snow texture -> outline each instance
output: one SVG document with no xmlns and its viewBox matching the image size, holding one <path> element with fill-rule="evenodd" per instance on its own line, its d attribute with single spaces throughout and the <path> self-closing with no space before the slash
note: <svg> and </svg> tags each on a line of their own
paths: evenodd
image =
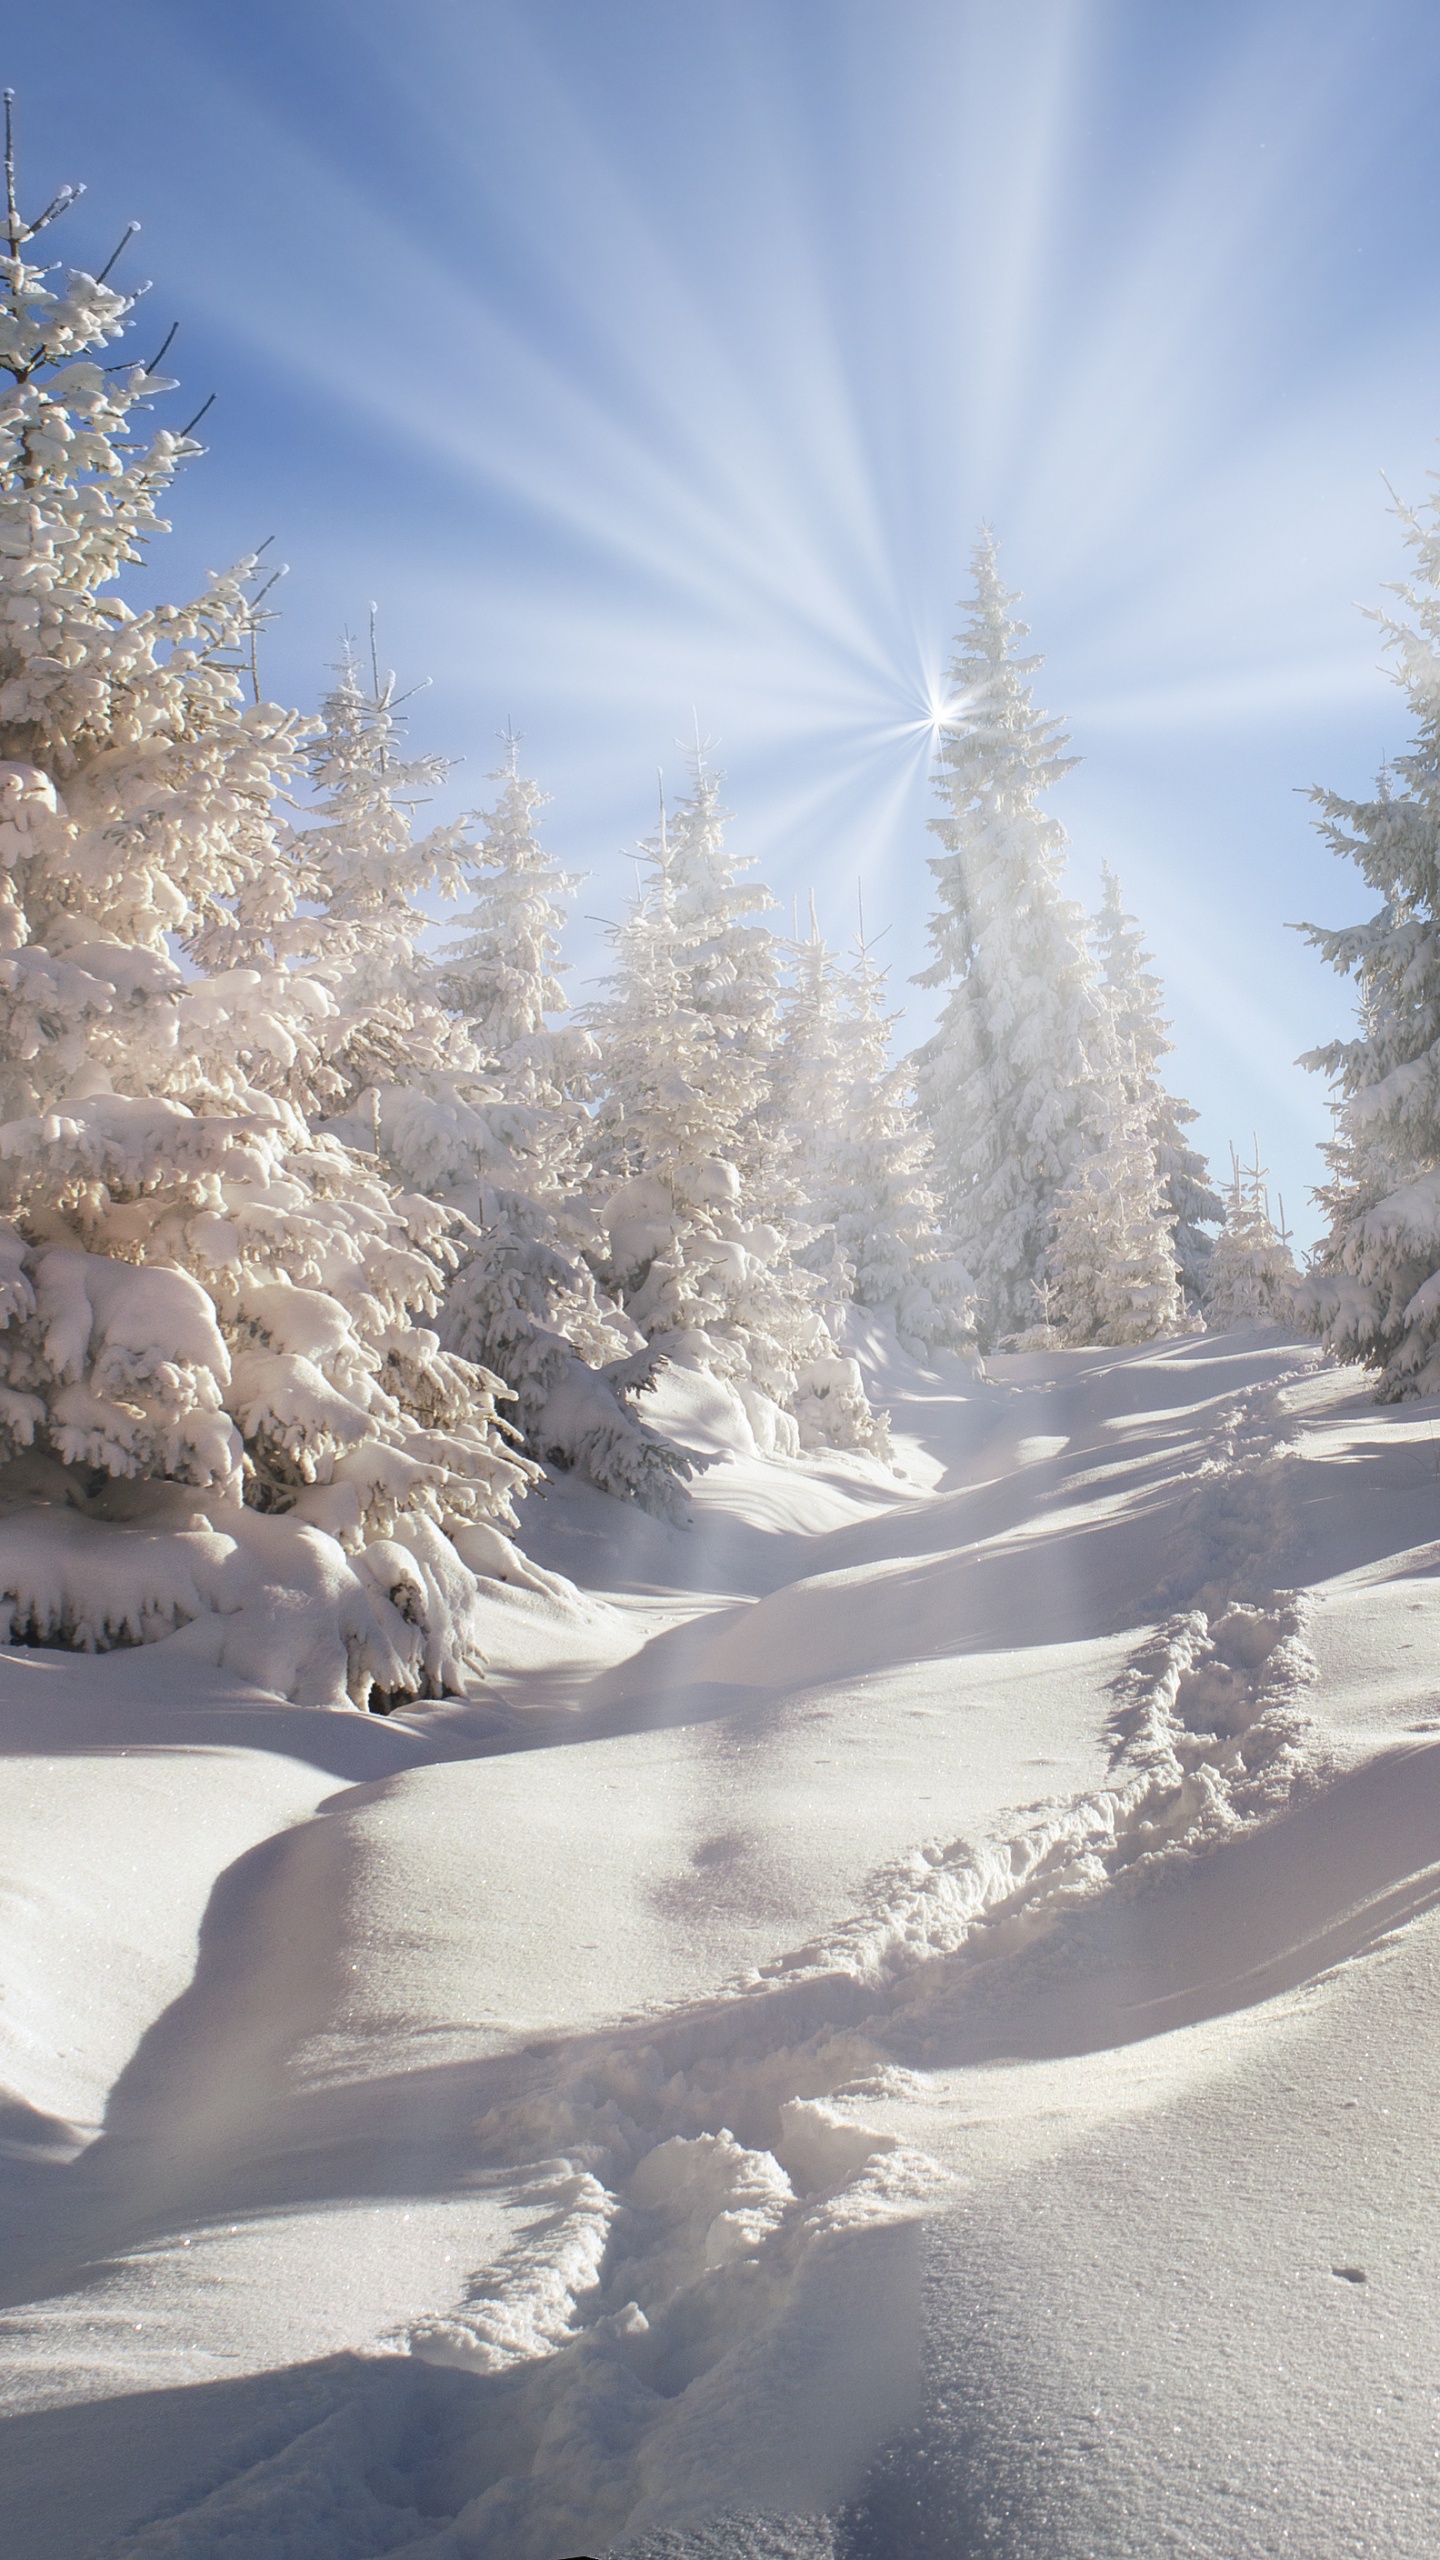
<svg viewBox="0 0 1440 2560">
<path fill-rule="evenodd" d="M 509 1540 L 490 1523 L 468 1533 L 511 1659 L 529 1629 L 530 1664 L 485 1695 L 375 1721 L 306 1714 L 172 1636 L 142 1653 L 6 1655 L 0 1708 L 13 1761 L 11 1999 L 6 2003 L 9 2503 L 27 2560 L 208 2560 L 208 2554 L 557 2560 L 575 2552 L 881 2560 L 951 2551 L 957 2516 L 978 2550 L 1129 2555 L 1204 2519 L 1204 2548 L 1242 2560 L 1303 2514 L 1313 2547 L 1427 2554 L 1435 2537 L 1419 2397 L 1393 2397 L 1432 2324 L 1431 2044 L 1412 2027 L 1432 1974 L 1436 1720 L 1425 1669 L 1440 1511 L 1424 1410 L 1382 1413 L 1272 1330 L 918 1368 L 876 1321 L 854 1343 L 895 1417 L 904 1480 L 863 1456 L 766 1459 L 724 1382 L 673 1370 L 657 1391 L 666 1429 L 709 1458 L 685 1533 L 570 1480 Z M 235 1572 L 197 1528 L 170 1526 L 193 1574 Z M 1178 2314 L 1208 2340 L 1210 2420 Z M 1297 2396 L 1326 2410 L 1324 2443 L 1297 2432 Z"/>
</svg>

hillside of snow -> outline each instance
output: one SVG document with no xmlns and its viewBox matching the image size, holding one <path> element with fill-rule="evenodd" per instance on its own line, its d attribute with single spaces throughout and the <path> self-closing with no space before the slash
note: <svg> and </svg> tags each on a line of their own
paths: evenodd
<svg viewBox="0 0 1440 2560">
<path fill-rule="evenodd" d="M 859 1347 L 894 1430 L 898 1472 L 865 1455 L 760 1456 L 724 1388 L 670 1371 L 654 1418 L 701 1458 L 688 1531 L 568 1478 L 524 1503 L 525 1581 L 487 1584 L 492 1677 L 470 1697 L 383 1717 L 286 1705 L 170 1639 L 99 1658 L 15 1647 L 0 1653 L 4 1752 L 4 2507 L 10 2560 L 555 2560 L 610 2551 L 648 2560 L 1142 2560 L 1162 2552 L 1431 2560 L 1440 2543 L 1433 2439 L 1440 2296 L 1434 2001 L 1440 1990 L 1440 1424 L 1433 1402 L 1377 1409 L 1362 1377 L 1267 1329 L 919 1369 L 877 1327 Z"/>
</svg>

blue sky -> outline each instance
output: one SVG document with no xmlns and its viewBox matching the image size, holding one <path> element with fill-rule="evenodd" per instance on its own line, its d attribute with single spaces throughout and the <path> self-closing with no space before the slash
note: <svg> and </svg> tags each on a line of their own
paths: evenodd
<svg viewBox="0 0 1440 2560">
<path fill-rule="evenodd" d="M 209 453 L 182 485 L 153 576 L 170 593 L 268 535 L 291 568 L 264 657 L 268 690 L 309 704 L 341 632 L 380 600 L 383 656 L 429 688 L 413 705 L 416 743 L 463 758 L 451 799 L 476 800 L 507 715 L 552 799 L 549 840 L 582 871 L 572 990 L 583 1000 L 629 876 L 622 849 L 651 825 L 658 765 L 678 784 L 696 716 L 726 770 L 737 834 L 787 907 L 812 889 L 833 939 L 851 931 L 857 879 L 917 1038 L 934 1004 L 904 983 L 925 958 L 928 731 L 976 523 L 989 517 L 1046 664 L 1037 688 L 1084 760 L 1056 795 L 1081 896 L 1110 859 L 1157 952 L 1176 1029 L 1175 1073 L 1215 1157 L 1255 1130 L 1302 1236 L 1325 1100 L 1293 1058 L 1348 1019 L 1346 991 L 1284 925 L 1361 913 L 1364 890 L 1313 838 L 1303 785 L 1363 790 L 1405 726 L 1363 615 L 1403 562 L 1384 484 L 1422 496 L 1440 433 L 1440 12 L 1412 1 L 1042 0 L 984 9 L 960 0 L 252 0 L 232 10 L 185 0 L 50 0 L 9 20 L 3 75 L 18 91 L 26 199 L 81 177 L 90 191 L 57 245 L 90 264 L 139 218 L 121 274 L 155 279 L 145 323 L 182 323 L 173 358 L 191 407 L 213 389 Z"/>
</svg>

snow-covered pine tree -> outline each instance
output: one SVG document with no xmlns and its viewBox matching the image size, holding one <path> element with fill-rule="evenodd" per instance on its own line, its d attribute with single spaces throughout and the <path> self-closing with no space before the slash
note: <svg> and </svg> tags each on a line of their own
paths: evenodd
<svg viewBox="0 0 1440 2560">
<path fill-rule="evenodd" d="M 784 1166 L 780 1177 L 787 1199 L 787 1224 L 794 1260 L 819 1280 L 826 1327 L 838 1337 L 855 1297 L 856 1271 L 838 1239 L 833 1200 L 840 1135 L 841 1097 L 848 1084 L 844 1031 L 844 969 L 820 933 L 811 896 L 809 936 L 802 938 L 796 925 L 778 1008 L 778 1031 L 768 1098 Z"/>
<path fill-rule="evenodd" d="M 1051 1318 L 1069 1344 L 1131 1345 L 1180 1328 L 1185 1312 L 1166 1197 L 1157 1171 L 1155 1147 L 1143 1104 L 1121 1093 L 1109 1101 L 1100 1145 L 1082 1159 L 1059 1196 L 1050 1264 L 1056 1290 Z"/>
<path fill-rule="evenodd" d="M 1297 1312 L 1307 1327 L 1324 1331 L 1328 1345 L 1342 1358 L 1363 1359 L 1374 1335 L 1367 1281 L 1345 1267 L 1336 1239 L 1348 1239 L 1385 1204 L 1404 1197 L 1414 1166 L 1399 1150 L 1395 1134 L 1383 1122 L 1366 1120 L 1338 1094 L 1331 1099 L 1332 1136 L 1321 1148 L 1328 1176 L 1312 1193 L 1326 1220 L 1326 1238 L 1315 1255 L 1297 1299 Z M 1427 1276 L 1422 1269 L 1411 1272 L 1402 1264 L 1394 1269 L 1388 1311 L 1393 1320 Z M 1381 999 L 1361 991 L 1359 1009 L 1363 1039 L 1374 1039 L 1383 1010 Z M 1370 1250 L 1393 1253 L 1395 1238 L 1387 1217 L 1377 1219 Z"/>
<path fill-rule="evenodd" d="M 1265 1169 L 1261 1166 L 1257 1140 L 1252 1165 L 1242 1167 L 1232 1146 L 1232 1173 L 1225 1221 L 1209 1258 L 1204 1312 L 1209 1329 L 1219 1331 L 1238 1324 L 1292 1322 L 1300 1283 L 1282 1218 L 1278 1228 L 1271 1216 Z"/>
<path fill-rule="evenodd" d="M 762 919 L 775 905 L 769 889 L 753 878 L 754 858 L 733 853 L 725 836 L 729 815 L 721 806 L 722 776 L 709 766 L 698 731 L 690 762 L 690 789 L 669 812 L 666 829 L 669 900 L 676 965 L 695 1013 L 711 1026 L 716 1047 L 731 1061 L 730 1081 L 742 1113 L 730 1129 L 728 1143 L 749 1203 L 762 1215 L 776 1216 L 783 1206 L 783 1159 L 774 1144 L 770 1095 L 778 1038 L 782 952 L 778 937 Z"/>
<path fill-rule="evenodd" d="M 439 1332 L 446 1349 L 505 1378 L 526 1451 L 679 1522 L 686 1516 L 678 1484 L 694 1471 L 689 1460 L 639 1420 L 631 1402 L 654 1378 L 641 1335 L 602 1306 L 582 1250 L 599 1239 L 575 1194 L 590 1042 L 580 1032 L 547 1030 L 545 1006 L 564 1001 L 553 972 L 567 884 L 538 846 L 531 821 L 541 794 L 519 774 L 513 741 L 499 806 L 487 819 L 459 818 L 415 837 L 415 813 L 450 770 L 442 757 L 407 757 L 395 676 L 380 677 L 371 622 L 370 685 L 347 650 L 308 761 L 319 795 L 316 822 L 294 836 L 304 890 L 316 906 L 314 967 L 331 997 L 332 1015 L 315 1092 L 332 1103 L 331 1132 L 356 1149 L 374 1149 L 388 1177 L 423 1190 L 458 1215 L 459 1265 L 448 1288 Z M 415 892 L 463 888 L 473 899 L 437 962 L 421 945 L 431 923 Z"/>
<path fill-rule="evenodd" d="M 993 536 L 986 530 L 972 555 L 976 593 L 948 673 L 952 701 L 939 730 L 939 791 L 947 812 L 929 823 L 946 850 L 931 862 L 940 897 L 929 931 L 936 957 L 916 982 L 949 989 L 937 1030 L 915 1055 L 919 1107 L 932 1133 L 945 1223 L 976 1286 L 981 1342 L 987 1346 L 1033 1321 L 1035 1286 L 1044 1276 L 1060 1192 L 1098 1136 L 1101 1017 L 1079 908 L 1061 894 L 1064 831 L 1041 807 L 1042 796 L 1071 766 L 1058 725 L 1035 710 L 1029 680 L 1040 660 L 1015 654 L 1025 631 L 1000 580 Z"/>
<path fill-rule="evenodd" d="M 290 840 L 307 905 L 315 909 L 308 966 L 333 997 L 334 1010 L 324 1036 L 325 1066 L 313 1099 L 327 1104 L 332 1119 L 350 1118 L 362 1096 L 361 1120 L 382 1109 L 387 1091 L 399 1094 L 427 1076 L 444 1076 L 469 1062 L 418 954 L 431 920 L 420 901 L 426 891 L 455 894 L 468 848 L 463 820 L 442 824 L 417 836 L 414 817 L 449 772 L 443 757 L 405 754 L 404 717 L 395 674 L 379 672 L 372 610 L 368 677 L 347 640 L 305 754 L 313 796 L 306 823 Z"/>
<path fill-rule="evenodd" d="M 1203 1300 L 1205 1272 L 1213 1239 L 1206 1230 L 1223 1222 L 1224 1205 L 1212 1187 L 1205 1157 L 1189 1145 L 1185 1133 L 1198 1116 L 1191 1106 L 1168 1091 L 1159 1074 L 1159 1061 L 1172 1047 L 1161 1008 L 1164 997 L 1136 920 L 1123 908 L 1118 877 L 1104 864 L 1102 905 L 1090 925 L 1108 1031 L 1112 1080 L 1124 1105 L 1138 1108 L 1153 1148 L 1186 1301 L 1197 1308 Z"/>
<path fill-rule="evenodd" d="M 1359 1020 L 1354 1035 L 1309 1052 L 1300 1063 L 1329 1075 L 1338 1103 L 1335 1141 L 1326 1151 L 1331 1177 L 1318 1193 L 1330 1225 L 1300 1300 L 1301 1312 L 1335 1353 L 1379 1369 L 1382 1402 L 1440 1389 L 1440 771 L 1440 484 L 1435 482 L 1423 508 L 1398 510 L 1415 568 L 1397 589 L 1405 614 L 1376 613 L 1413 717 L 1412 744 L 1380 777 L 1374 798 L 1357 802 L 1317 787 L 1320 832 L 1333 851 L 1354 861 L 1382 903 L 1367 923 L 1342 929 L 1301 928 L 1332 966 L 1357 982 Z"/>
<path fill-rule="evenodd" d="M 702 777 L 686 809 L 687 885 L 683 914 L 672 870 L 670 828 L 663 804 L 658 832 L 640 848 L 644 874 L 628 913 L 613 937 L 616 959 L 609 1000 L 590 1012 L 601 1055 L 601 1099 L 592 1130 L 592 1162 L 603 1191 L 598 1213 L 608 1241 L 598 1277 L 652 1344 L 683 1363 L 707 1369 L 734 1386 L 762 1448 L 791 1453 L 810 1440 L 880 1452 L 888 1445 L 883 1421 L 868 1405 L 857 1365 L 838 1349 L 822 1320 L 818 1282 L 795 1266 L 773 1207 L 779 1184 L 769 1176 L 760 1202 L 743 1177 L 761 1156 L 767 1077 L 765 1055 L 748 1035 L 739 1000 L 735 942 L 723 930 L 723 896 L 708 911 L 698 892 L 713 815 L 700 824 L 708 787 Z"/>
<path fill-rule="evenodd" d="M 247 562 L 189 604 L 132 606 L 112 590 L 164 525 L 157 508 L 179 465 L 201 449 L 190 432 L 144 428 L 145 411 L 173 388 L 157 364 L 102 365 L 132 306 L 105 278 L 44 269 L 30 249 L 72 191 L 28 224 L 16 208 L 7 114 L 7 233 L 0 268 L 0 780 L 0 866 L 6 877 L 0 969 L 0 1203 L 6 1214 L 0 1369 L 0 1613 L 12 1638 L 100 1645 L 166 1635 L 297 1697 L 339 1702 L 457 1687 L 479 1658 L 480 1584 L 461 1556 L 468 1535 L 492 1532 L 530 1473 L 497 1413 L 498 1380 L 443 1351 L 423 1320 L 439 1305 L 451 1257 L 444 1216 L 428 1200 L 398 1196 L 334 1139 L 312 1134 L 290 1096 L 332 1008 L 323 985 L 284 963 L 296 946 L 296 881 L 273 809 L 303 750 L 303 723 L 244 691 L 253 630 Z"/>
<path fill-rule="evenodd" d="M 568 902 L 580 879 L 559 869 L 538 838 L 537 818 L 548 797 L 520 768 L 518 736 L 507 726 L 504 759 L 486 778 L 502 786 L 494 808 L 480 817 L 481 842 L 467 847 L 464 882 L 472 904 L 447 922 L 438 981 L 451 1011 L 461 1018 L 481 1055 L 505 1063 L 511 1088 L 523 1102 L 533 1093 L 546 1110 L 586 1097 L 595 1044 L 584 1031 L 572 1026 L 554 1029 L 549 1016 L 566 1011 L 561 950 Z"/>
<path fill-rule="evenodd" d="M 939 1233 L 937 1207 L 928 1172 L 928 1145 L 910 1106 L 904 1071 L 890 1058 L 890 1036 L 897 1016 L 884 1010 L 884 976 L 861 930 L 853 963 L 843 966 L 819 933 L 812 902 L 810 936 L 796 944 L 784 999 L 775 1094 L 785 1122 L 798 1220 L 805 1237 L 797 1257 L 826 1282 L 830 1328 L 838 1330 L 847 1303 L 888 1315 L 903 1348 L 919 1359 L 937 1349 L 973 1349 L 973 1293 L 968 1276 Z"/>
<path fill-rule="evenodd" d="M 603 1239 L 581 1196 L 596 1044 L 584 1030 L 548 1020 L 567 1006 L 559 977 L 565 901 L 576 882 L 553 864 L 537 837 L 536 818 L 545 796 L 520 770 L 517 740 L 509 733 L 505 762 L 488 777 L 502 788 L 463 867 L 469 906 L 451 925 L 434 977 L 443 1001 L 470 1041 L 498 1102 L 477 1102 L 488 1142 L 445 1157 L 444 1194 L 465 1209 L 474 1231 L 449 1293 L 442 1332 L 448 1346 L 499 1371 L 517 1392 L 517 1419 L 532 1454 L 680 1524 L 686 1518 L 682 1484 L 694 1471 L 691 1459 L 641 1420 L 632 1400 L 651 1386 L 662 1356 L 650 1351 L 639 1328 L 597 1291 L 589 1260 L 603 1254 Z M 422 1110 L 412 1105 L 409 1129 L 421 1155 L 434 1143 Z"/>
</svg>

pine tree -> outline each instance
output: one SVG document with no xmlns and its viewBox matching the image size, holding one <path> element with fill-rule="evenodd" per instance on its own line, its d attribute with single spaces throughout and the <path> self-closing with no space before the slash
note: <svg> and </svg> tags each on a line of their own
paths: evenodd
<svg viewBox="0 0 1440 2560">
<path fill-rule="evenodd" d="M 293 961 L 305 937 L 298 873 L 274 809 L 305 748 L 303 723 L 244 691 L 254 635 L 253 563 L 212 580 L 191 604 L 132 607 L 111 589 L 164 525 L 158 507 L 179 466 L 202 449 L 189 431 L 143 430 L 145 412 L 176 387 L 151 363 L 106 368 L 98 358 L 126 330 L 130 303 L 101 276 L 57 277 L 28 254 L 71 191 L 28 225 L 16 209 L 7 115 L 7 251 L 0 263 L 0 628 L 0 864 L 6 875 L 0 967 L 0 1204 L 4 1209 L 0 1408 L 6 1501 L 0 1595 L 12 1632 L 81 1644 L 156 1637 L 183 1625 L 233 1667 L 312 1699 L 431 1693 L 466 1679 L 479 1657 L 480 1585 L 460 1554 L 468 1534 L 502 1518 L 531 1473 L 497 1412 L 501 1381 L 442 1351 L 429 1325 L 453 1258 L 446 1217 L 425 1199 L 398 1197 L 335 1139 L 310 1132 L 290 1089 L 316 1057 L 333 999 Z"/>
<path fill-rule="evenodd" d="M 517 740 L 509 734 L 505 763 L 489 776 L 503 787 L 464 870 L 470 905 L 451 927 L 437 971 L 437 986 L 471 1043 L 496 1099 L 480 1104 L 487 1139 L 466 1168 L 452 1168 L 446 1194 L 465 1208 L 475 1232 L 448 1295 L 443 1335 L 449 1347 L 498 1371 L 516 1390 L 516 1415 L 531 1454 L 680 1524 L 687 1517 L 680 1484 L 694 1472 L 690 1458 L 639 1419 L 632 1400 L 650 1388 L 663 1358 L 649 1350 L 640 1328 L 598 1293 L 590 1263 L 603 1255 L 603 1238 L 581 1195 L 596 1047 L 587 1032 L 548 1022 L 567 1003 L 558 977 L 565 899 L 576 884 L 545 855 L 534 824 L 544 795 L 519 769 Z"/>
<path fill-rule="evenodd" d="M 1060 1195 L 1050 1262 L 1055 1285 L 1053 1318 L 1070 1344 L 1131 1345 L 1180 1328 L 1184 1307 L 1166 1201 L 1157 1170 L 1155 1148 L 1142 1104 L 1121 1094 L 1110 1104 L 1101 1144 L 1083 1159 Z"/>
<path fill-rule="evenodd" d="M 690 789 L 668 813 L 666 827 L 668 894 L 676 966 L 685 986 L 688 1005 L 709 1028 L 735 1108 L 726 1139 L 728 1157 L 737 1167 L 747 1202 L 762 1216 L 783 1216 L 783 1153 L 774 1145 L 771 1097 L 779 1035 L 779 994 L 783 958 L 778 937 L 762 919 L 775 905 L 769 889 L 753 878 L 754 860 L 731 851 L 726 834 L 729 813 L 721 807 L 722 776 L 710 767 L 698 731 L 691 759 Z"/>
<path fill-rule="evenodd" d="M 1172 1047 L 1161 1011 L 1162 989 L 1150 965 L 1138 924 L 1122 907 L 1118 878 L 1108 866 L 1102 866 L 1103 900 L 1090 930 L 1099 970 L 1099 991 L 1105 1014 L 1110 1073 L 1122 1104 L 1138 1110 L 1153 1149 L 1164 1196 L 1164 1212 L 1187 1301 L 1197 1308 L 1203 1299 L 1206 1268 L 1213 1240 L 1205 1230 L 1222 1222 L 1225 1207 L 1211 1186 L 1206 1159 L 1188 1144 L 1184 1132 L 1199 1116 L 1188 1103 L 1170 1094 L 1159 1077 L 1159 1061 Z"/>
<path fill-rule="evenodd" d="M 1291 1255 L 1282 1213 L 1279 1228 L 1272 1220 L 1265 1170 L 1260 1164 L 1257 1140 L 1253 1164 L 1242 1168 L 1232 1147 L 1232 1174 L 1225 1222 L 1208 1261 L 1205 1317 L 1211 1331 L 1251 1323 L 1278 1324 L 1292 1320 L 1300 1279 Z"/>
<path fill-rule="evenodd" d="M 450 1010 L 463 1020 L 480 1054 L 505 1066 L 509 1086 L 523 1101 L 533 1097 L 548 1111 L 584 1094 L 595 1045 L 582 1030 L 552 1028 L 550 1015 L 566 1011 L 560 955 L 568 900 L 580 882 L 551 861 L 539 839 L 536 820 L 548 797 L 519 767 L 519 738 L 507 727 L 504 759 L 486 778 L 502 786 L 495 807 L 481 818 L 481 843 L 465 850 L 465 886 L 473 903 L 447 925 L 438 980 Z"/>
<path fill-rule="evenodd" d="M 1309 1053 L 1300 1062 L 1330 1076 L 1338 1104 L 1335 1140 L 1326 1151 L 1331 1177 L 1318 1195 L 1330 1222 L 1301 1309 L 1334 1353 L 1378 1368 L 1382 1401 L 1440 1388 L 1440 868 L 1440 487 L 1423 508 L 1398 510 L 1415 565 L 1411 579 L 1396 590 L 1407 614 L 1376 613 L 1414 720 L 1412 744 L 1380 778 L 1374 798 L 1355 802 L 1318 787 L 1319 831 L 1332 850 L 1354 861 L 1382 903 L 1367 923 L 1338 930 L 1304 926 L 1307 938 L 1339 972 L 1357 981 L 1359 1019 L 1355 1034 Z"/>
<path fill-rule="evenodd" d="M 826 1324 L 833 1334 L 840 1331 L 855 1297 L 856 1269 L 838 1234 L 842 1102 L 850 1087 L 844 1023 L 846 972 L 820 934 L 812 898 L 810 935 L 793 939 L 778 1011 L 778 1032 L 770 1092 L 793 1257 L 819 1281 Z"/>
<path fill-rule="evenodd" d="M 853 964 L 843 967 L 819 934 L 812 903 L 810 936 L 795 946 L 791 979 L 782 1004 L 783 1026 L 776 1090 L 787 1129 L 801 1240 L 798 1257 L 825 1281 L 830 1329 L 839 1330 L 847 1304 L 887 1314 L 904 1349 L 920 1359 L 935 1350 L 973 1348 L 973 1296 L 968 1277 L 939 1231 L 925 1139 L 909 1105 L 904 1071 L 888 1055 L 896 1015 L 884 1012 L 884 978 L 861 931 Z"/>
<path fill-rule="evenodd" d="M 978 1293 L 982 1342 L 991 1343 L 1032 1319 L 1034 1286 L 1044 1275 L 1060 1193 L 1095 1141 L 1098 1120 L 1097 1061 L 1101 1022 L 1079 909 L 1060 892 L 1064 831 L 1041 807 L 1041 797 L 1070 767 L 1057 724 L 1035 711 L 1028 680 L 1040 661 L 1015 654 L 1025 632 L 999 579 L 993 538 L 986 532 L 974 551 L 975 597 L 948 673 L 953 705 L 941 726 L 939 789 L 947 814 L 930 822 L 946 851 L 930 861 L 940 895 L 929 933 L 936 957 L 917 982 L 949 989 L 937 1030 L 914 1060 L 919 1104 L 933 1136 L 947 1225 Z"/>
<path fill-rule="evenodd" d="M 616 963 L 610 1000 L 591 1014 L 602 1056 L 602 1098 L 594 1123 L 593 1162 L 607 1189 L 598 1211 L 608 1239 L 598 1276 L 653 1345 L 730 1381 L 765 1446 L 793 1452 L 804 1438 L 881 1451 L 885 1428 L 866 1403 L 858 1369 L 832 1342 L 819 1311 L 819 1285 L 793 1264 L 784 1230 L 772 1211 L 783 1186 L 776 1173 L 760 1174 L 766 1071 L 736 990 L 744 978 L 727 931 L 724 881 L 709 906 L 696 893 L 712 854 L 695 813 L 706 806 L 703 779 L 683 812 L 687 872 L 677 886 L 667 813 L 642 849 L 643 882 L 614 940 Z"/>
<path fill-rule="evenodd" d="M 307 971 L 331 993 L 335 1007 L 324 1037 L 326 1068 L 315 1095 L 335 1117 L 352 1112 L 362 1094 L 371 1113 L 383 1107 L 385 1087 L 404 1089 L 425 1072 L 444 1072 L 455 1063 L 449 1021 L 418 955 L 431 921 L 419 899 L 424 891 L 455 892 L 467 849 L 464 821 L 444 824 L 417 838 L 414 815 L 448 774 L 443 757 L 404 755 L 403 701 L 393 672 L 381 677 L 371 615 L 369 684 L 347 643 L 305 754 L 315 797 L 310 822 L 291 839 L 306 900 L 316 907 Z"/>
</svg>

